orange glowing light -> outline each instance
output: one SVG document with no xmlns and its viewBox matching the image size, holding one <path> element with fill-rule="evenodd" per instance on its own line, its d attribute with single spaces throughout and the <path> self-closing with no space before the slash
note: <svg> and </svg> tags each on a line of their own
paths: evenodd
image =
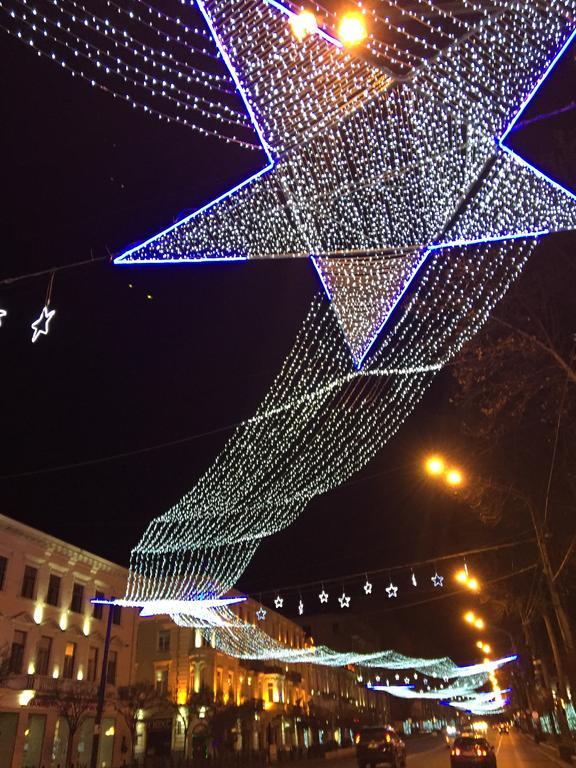
<svg viewBox="0 0 576 768">
<path fill-rule="evenodd" d="M 441 456 L 433 455 L 428 458 L 425 463 L 425 468 L 427 473 L 432 476 L 439 476 L 444 472 L 445 468 L 445 463 Z"/>
<path fill-rule="evenodd" d="M 445 477 L 447 484 L 453 487 L 458 487 L 462 485 L 463 481 L 463 476 L 459 469 L 452 468 L 447 472 Z"/>
<path fill-rule="evenodd" d="M 457 582 L 462 584 L 466 584 L 468 581 L 468 576 L 465 570 L 463 569 L 457 572 L 454 577 Z"/>
<path fill-rule="evenodd" d="M 296 39 L 301 42 L 307 37 L 318 32 L 318 27 L 316 17 L 312 12 L 304 10 L 297 15 L 291 16 L 289 23 L 293 34 Z"/>
<path fill-rule="evenodd" d="M 480 586 L 479 581 L 474 577 L 472 577 L 467 580 L 466 585 L 471 591 L 477 592 L 480 590 Z"/>
<path fill-rule="evenodd" d="M 341 42 L 346 46 L 354 46 L 359 44 L 365 40 L 368 34 L 363 16 L 357 13 L 347 13 L 342 18 L 338 26 L 338 36 Z"/>
</svg>

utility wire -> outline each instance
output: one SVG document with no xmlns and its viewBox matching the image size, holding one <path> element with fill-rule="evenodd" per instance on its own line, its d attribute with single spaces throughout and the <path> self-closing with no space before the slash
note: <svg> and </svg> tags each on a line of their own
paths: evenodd
<svg viewBox="0 0 576 768">
<path fill-rule="evenodd" d="M 317 580 L 306 583 L 273 588 L 246 590 L 251 593 L 285 593 L 315 587 L 321 587 L 329 584 L 346 582 L 365 577 L 408 570 L 445 561 L 463 558 L 468 556 L 507 549 L 535 542 L 535 537 L 521 539 L 497 544 L 434 557 L 418 561 L 371 570 L 363 570 L 355 573 Z"/>
<path fill-rule="evenodd" d="M 442 600 L 459 595 L 464 593 L 469 594 L 465 587 L 443 592 L 430 597 L 408 603 L 400 603 L 384 608 L 377 608 L 373 610 L 363 611 L 363 614 L 369 614 L 386 613 L 413 607 Z M 533 564 L 486 581 L 485 584 L 494 584 L 528 572 L 538 567 L 538 562 Z"/>
<path fill-rule="evenodd" d="M 25 273 L 0 280 L 0 285 L 9 285 L 24 280 L 48 275 L 52 275 L 56 273 L 73 269 L 97 263 L 112 258 L 109 254 L 105 256 L 100 256 L 68 264 L 48 268 L 38 271 Z"/>
</svg>

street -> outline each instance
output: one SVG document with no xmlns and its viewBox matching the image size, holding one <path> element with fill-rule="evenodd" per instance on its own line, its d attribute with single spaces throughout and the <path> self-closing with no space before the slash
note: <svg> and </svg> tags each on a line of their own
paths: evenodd
<svg viewBox="0 0 576 768">
<path fill-rule="evenodd" d="M 530 739 L 515 732 L 501 736 L 491 731 L 488 735 L 488 740 L 496 747 L 498 768 L 551 768 L 558 765 L 567 765 L 554 755 L 548 756 L 546 751 L 532 743 Z M 408 753 L 407 765 L 411 768 L 449 768 L 450 762 L 449 751 L 439 737 L 423 737 L 419 739 L 407 741 Z M 356 762 L 354 758 L 348 757 L 329 761 L 334 764 L 334 768 L 356 768 Z"/>
</svg>

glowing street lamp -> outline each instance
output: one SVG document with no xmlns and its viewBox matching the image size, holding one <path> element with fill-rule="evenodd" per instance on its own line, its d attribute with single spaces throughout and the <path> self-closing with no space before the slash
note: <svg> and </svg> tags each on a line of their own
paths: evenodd
<svg viewBox="0 0 576 768">
<path fill-rule="evenodd" d="M 452 488 L 458 488 L 464 484 L 464 476 L 462 471 L 457 467 L 449 466 L 446 460 L 442 455 L 436 454 L 432 454 L 425 459 L 424 466 L 426 472 L 431 478 L 443 479 L 446 484 Z"/>
<path fill-rule="evenodd" d="M 318 32 L 318 25 L 315 15 L 309 11 L 303 10 L 298 14 L 290 17 L 290 25 L 293 35 L 300 43 L 307 37 Z"/>
<path fill-rule="evenodd" d="M 467 587 L 471 591 L 476 592 L 480 592 L 480 584 L 477 578 L 470 576 L 466 569 L 461 569 L 454 574 L 454 579 L 460 584 Z"/>
<path fill-rule="evenodd" d="M 452 469 L 448 470 L 445 476 L 446 483 L 452 487 L 458 487 L 462 485 L 463 481 L 463 476 L 460 470 L 455 468 L 450 468 Z"/>
<path fill-rule="evenodd" d="M 363 16 L 358 13 L 347 13 L 342 18 L 338 26 L 338 36 L 341 42 L 346 46 L 351 47 L 359 44 L 367 38 L 367 28 Z"/>
<path fill-rule="evenodd" d="M 433 455 L 426 460 L 425 465 L 426 472 L 430 475 L 435 477 L 443 474 L 445 470 L 445 464 L 444 460 L 441 456 Z"/>
<path fill-rule="evenodd" d="M 483 651 L 486 655 L 488 655 L 492 653 L 492 649 L 490 645 L 486 643 L 481 640 L 480 640 L 476 642 L 476 647 Z"/>
<path fill-rule="evenodd" d="M 483 619 L 479 617 L 478 618 L 473 611 L 469 611 L 464 614 L 464 620 L 469 624 L 479 630 L 485 629 L 485 623 Z"/>
</svg>

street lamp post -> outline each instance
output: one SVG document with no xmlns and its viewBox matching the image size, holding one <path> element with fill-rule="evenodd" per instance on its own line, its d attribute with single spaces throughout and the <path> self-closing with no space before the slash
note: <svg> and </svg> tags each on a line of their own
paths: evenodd
<svg viewBox="0 0 576 768">
<path fill-rule="evenodd" d="M 108 604 L 108 616 L 104 646 L 96 712 L 95 716 L 91 755 L 90 764 L 90 768 L 97 768 L 98 755 L 99 749 L 102 717 L 104 706 L 107 680 L 108 660 L 111 636 L 111 631 L 114 613 L 114 605 Z"/>
</svg>

